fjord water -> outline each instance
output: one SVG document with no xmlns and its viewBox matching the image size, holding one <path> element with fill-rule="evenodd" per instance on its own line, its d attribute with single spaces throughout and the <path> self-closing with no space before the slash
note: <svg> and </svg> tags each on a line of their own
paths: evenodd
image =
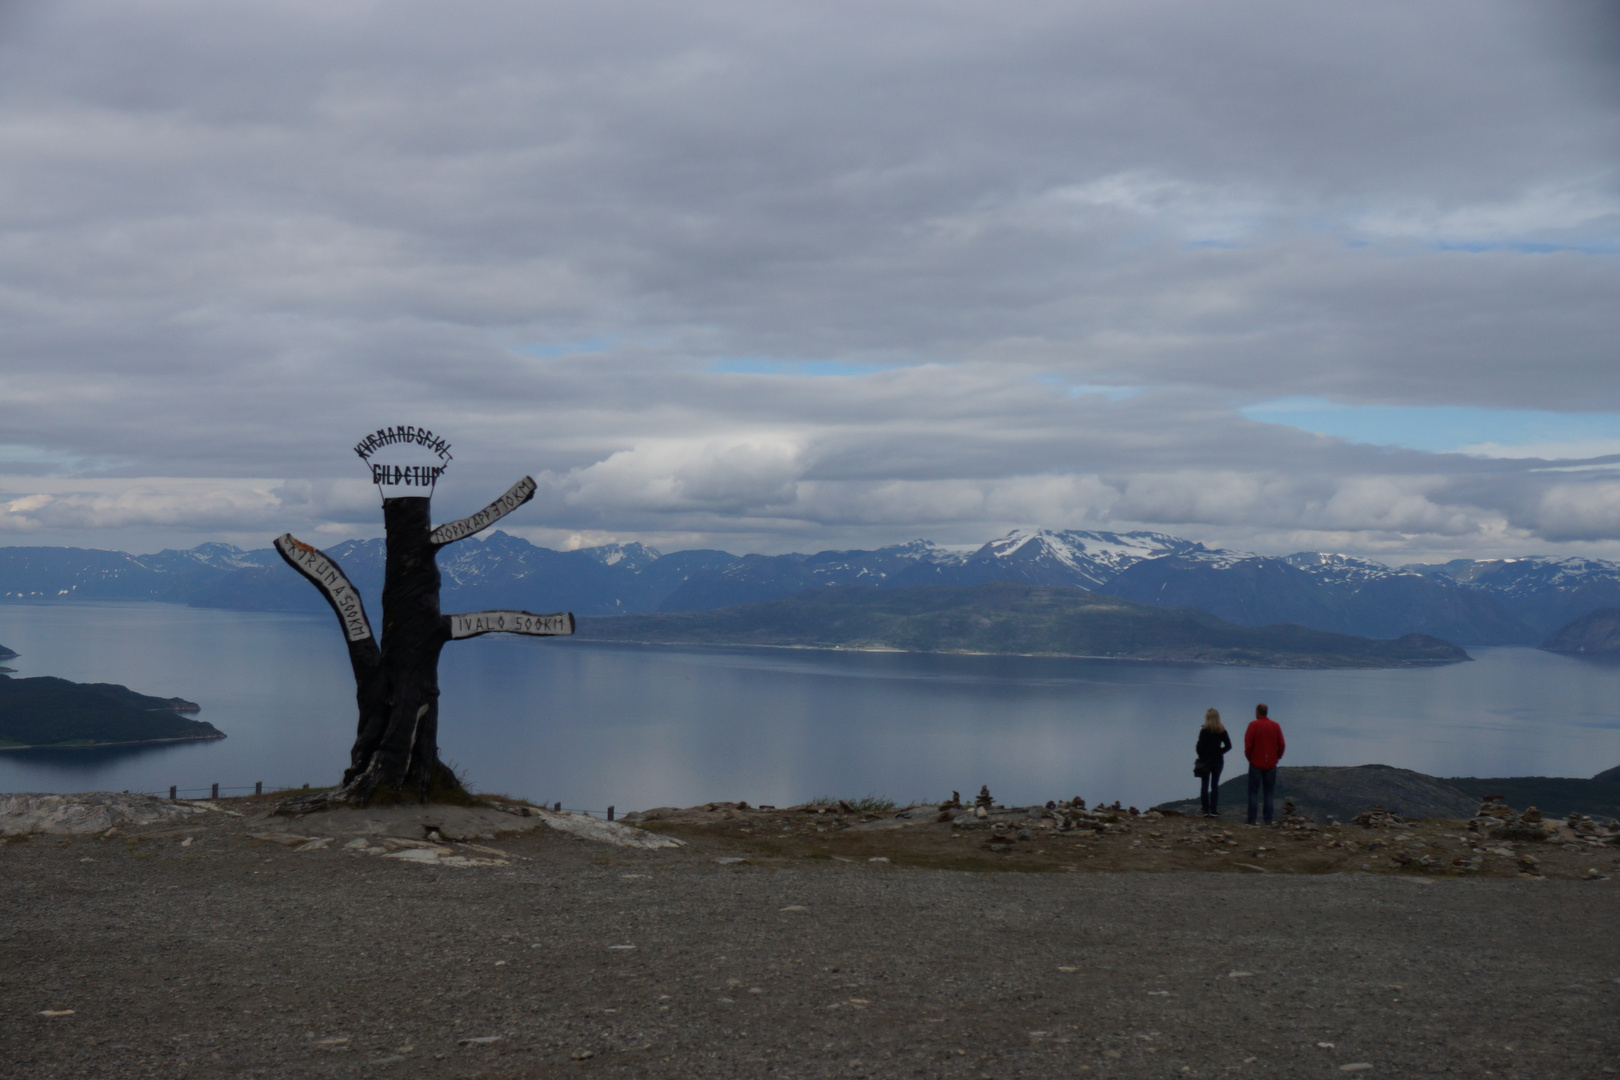
<svg viewBox="0 0 1620 1080">
<path fill-rule="evenodd" d="M 1196 793 L 1191 750 L 1205 707 L 1219 707 L 1238 739 L 1255 701 L 1267 701 L 1288 735 L 1287 765 L 1387 763 L 1438 775 L 1589 775 L 1620 762 L 1620 670 L 1521 648 L 1474 649 L 1475 663 L 1411 670 L 1303 671 L 1058 659 L 615 645 L 493 636 L 447 645 L 441 667 L 441 752 L 475 787 L 583 809 L 636 809 L 728 798 L 783 805 L 818 795 L 935 799 L 987 785 L 1001 802 L 1023 802 L 1073 796 L 1143 805 Z M 124 684 L 142 693 L 193 699 L 226 739 L 145 748 L 0 752 L 0 791 L 131 790 L 275 787 L 336 782 L 346 761 L 354 723 L 353 687 L 340 632 L 333 617 L 212 611 L 157 604 L 0 605 L 0 642 L 16 650 L 15 673 Z M 1239 752 L 1228 758 L 1228 776 L 1243 764 Z"/>
</svg>

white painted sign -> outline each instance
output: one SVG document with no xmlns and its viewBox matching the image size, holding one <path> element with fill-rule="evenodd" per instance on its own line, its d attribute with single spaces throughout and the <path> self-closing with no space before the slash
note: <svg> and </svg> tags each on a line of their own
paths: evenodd
<svg viewBox="0 0 1620 1080">
<path fill-rule="evenodd" d="M 298 540 L 289 534 L 283 534 L 274 541 L 275 547 L 287 562 L 323 591 L 338 614 L 348 641 L 357 642 L 371 638 L 372 634 L 359 593 L 333 561 L 317 549 Z"/>
<path fill-rule="evenodd" d="M 481 511 L 469 517 L 437 527 L 430 535 L 430 542 L 436 545 L 444 545 L 477 533 L 524 504 L 532 498 L 536 490 L 536 483 L 530 476 L 525 476 L 497 500 Z"/>
<path fill-rule="evenodd" d="M 428 429 L 407 425 L 398 425 L 379 429 L 357 443 L 354 450 L 370 469 L 372 482 L 380 488 L 385 498 L 408 496 L 431 496 L 437 480 L 443 474 L 452 458 L 448 442 Z"/>
<path fill-rule="evenodd" d="M 473 613 L 449 615 L 452 639 L 462 639 L 494 632 L 501 632 L 541 636 L 565 636 L 574 633 L 574 619 L 571 613 L 539 615 L 523 611 L 494 610 Z"/>
</svg>

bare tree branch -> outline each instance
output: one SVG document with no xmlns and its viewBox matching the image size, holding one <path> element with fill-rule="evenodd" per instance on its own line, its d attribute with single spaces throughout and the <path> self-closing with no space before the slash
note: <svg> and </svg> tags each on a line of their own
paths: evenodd
<svg viewBox="0 0 1620 1080">
<path fill-rule="evenodd" d="M 511 633 L 534 636 L 565 636 L 573 634 L 575 627 L 573 614 L 568 612 L 542 615 L 516 610 L 491 610 L 462 614 L 452 614 L 445 617 L 449 623 L 449 635 L 452 640 L 459 640 L 491 633 Z"/>
<path fill-rule="evenodd" d="M 485 508 L 472 516 L 442 525 L 432 530 L 429 539 L 434 546 L 442 546 L 476 534 L 532 499 L 538 486 L 532 477 L 525 476 L 504 494 Z"/>
</svg>

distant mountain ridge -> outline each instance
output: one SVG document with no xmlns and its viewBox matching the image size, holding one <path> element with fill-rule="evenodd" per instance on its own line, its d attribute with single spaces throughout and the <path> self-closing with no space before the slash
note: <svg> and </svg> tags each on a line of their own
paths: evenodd
<svg viewBox="0 0 1620 1080">
<path fill-rule="evenodd" d="M 659 606 L 662 611 L 707 610 L 786 597 L 816 586 L 853 585 L 904 587 L 927 585 L 970 585 L 996 581 L 1100 590 L 1130 564 L 1167 555 L 1202 550 L 1201 544 L 1152 532 L 1116 533 L 1075 531 L 1019 530 L 970 551 L 942 548 L 924 539 L 870 551 L 825 551 L 815 555 L 745 556 L 730 564 L 696 574 Z"/>
<path fill-rule="evenodd" d="M 738 556 L 712 549 L 663 553 L 635 542 L 557 552 L 498 531 L 446 547 L 440 557 L 446 610 L 518 606 L 539 611 L 571 610 L 582 616 L 707 610 L 785 598 L 810 589 L 844 584 L 899 588 L 927 585 L 963 586 L 998 581 L 1089 590 L 1155 606 L 1196 608 L 1244 626 L 1291 622 L 1319 630 L 1387 640 L 1415 632 L 1465 644 L 1535 644 L 1571 621 L 1601 607 L 1620 607 L 1620 563 L 1592 559 L 1533 557 L 1391 567 L 1351 556 L 1312 552 L 1273 556 L 1207 549 L 1203 544 L 1161 533 L 1020 529 L 975 548 L 943 547 L 922 539 L 871 550 Z M 318 596 L 300 584 L 270 548 L 249 551 L 211 542 L 191 549 L 140 556 L 91 549 L 0 547 L 0 602 L 50 602 L 62 600 L 152 600 L 231 610 L 326 611 Z M 326 548 L 361 589 L 377 616 L 385 553 L 382 539 L 341 541 Z"/>
</svg>

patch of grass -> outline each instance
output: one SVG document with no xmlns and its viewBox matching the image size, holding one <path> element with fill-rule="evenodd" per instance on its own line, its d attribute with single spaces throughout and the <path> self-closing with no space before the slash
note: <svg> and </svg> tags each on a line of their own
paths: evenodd
<svg viewBox="0 0 1620 1080">
<path fill-rule="evenodd" d="M 420 800 L 416 789 L 403 790 L 389 785 L 379 785 L 368 800 L 367 805 L 383 805 L 416 804 L 423 801 L 429 804 L 481 807 L 488 804 L 470 791 L 466 784 L 464 772 L 448 764 L 442 763 L 435 772 L 424 801 Z"/>
<path fill-rule="evenodd" d="M 508 804 L 543 809 L 549 808 L 549 804 L 542 804 L 536 803 L 526 798 L 514 796 L 500 792 L 479 792 L 475 797 L 481 800 L 493 800 Z"/>
<path fill-rule="evenodd" d="M 28 843 L 29 838 L 28 834 L 17 833 L 5 836 L 4 841 L 8 844 Z"/>
</svg>

